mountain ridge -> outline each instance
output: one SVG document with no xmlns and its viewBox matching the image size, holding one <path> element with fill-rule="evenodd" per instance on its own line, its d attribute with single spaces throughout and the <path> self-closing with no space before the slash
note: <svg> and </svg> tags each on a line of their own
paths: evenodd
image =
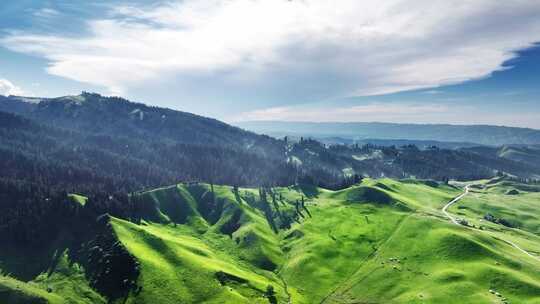
<svg viewBox="0 0 540 304">
<path fill-rule="evenodd" d="M 439 179 L 475 179 L 492 177 L 499 171 L 528 178 L 537 178 L 540 174 L 540 168 L 534 161 L 539 153 L 535 149 L 525 157 L 516 157 L 524 153 L 498 153 L 486 148 L 482 149 L 469 146 L 457 149 L 451 144 L 439 149 L 433 141 L 394 141 L 395 145 L 385 146 L 385 140 L 379 140 L 379 144 L 328 144 L 310 139 L 290 140 L 261 135 L 232 126 L 218 120 L 189 113 L 135 103 L 119 97 L 105 97 L 98 94 L 84 92 L 80 95 L 55 98 L 34 98 L 29 102 L 18 97 L 0 97 L 0 110 L 16 116 L 5 119 L 5 123 L 20 124 L 20 129 L 4 124 L 5 136 L 0 138 L 4 162 L 18 158 L 16 167 L 9 161 L 6 177 L 34 174 L 30 180 L 51 181 L 75 191 L 82 186 L 63 174 L 54 173 L 67 166 L 81 176 L 86 176 L 97 185 L 130 190 L 158 187 L 180 181 L 193 180 L 240 185 L 289 185 L 299 182 L 306 182 L 330 189 L 345 187 L 360 176 L 380 177 L 385 176 L 398 178 L 411 177 Z M 43 173 L 29 170 L 37 166 Z M 29 122 L 18 121 L 18 116 Z M 421 149 L 413 143 L 422 143 Z"/>
<path fill-rule="evenodd" d="M 433 140 L 447 142 L 459 142 L 498 146 L 505 144 L 540 144 L 540 130 L 528 128 L 486 125 L 469 125 L 390 123 L 382 122 L 311 122 L 277 121 L 248 121 L 235 123 L 238 126 L 259 133 L 282 136 L 286 135 L 307 136 L 318 138 L 332 136 L 355 140 L 360 140 L 370 138 L 394 140 Z"/>
</svg>

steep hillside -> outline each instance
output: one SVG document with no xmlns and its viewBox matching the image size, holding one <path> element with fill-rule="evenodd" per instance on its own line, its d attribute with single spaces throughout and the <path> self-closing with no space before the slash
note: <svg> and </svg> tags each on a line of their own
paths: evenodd
<svg viewBox="0 0 540 304">
<path fill-rule="evenodd" d="M 14 303 L 34 303 L 32 299 L 46 303 L 100 303 L 104 298 L 113 303 L 440 303 L 454 303 L 458 297 L 461 303 L 538 303 L 540 292 L 540 243 L 529 208 L 537 208 L 540 200 L 534 193 L 521 189 L 511 208 L 518 210 L 522 225 L 511 230 L 500 230 L 495 227 L 461 226 L 452 224 L 440 210 L 447 202 L 462 192 L 460 187 L 419 180 L 366 179 L 361 184 L 339 191 L 332 191 L 310 186 L 299 186 L 251 189 L 193 183 L 187 183 L 130 194 L 130 209 L 122 216 L 100 216 L 96 225 L 90 224 L 88 240 L 83 242 L 78 252 L 86 252 L 100 261 L 97 266 L 88 264 L 66 250 L 59 263 L 50 263 L 26 276 L 9 270 L 8 255 L 0 255 L 0 269 L 12 276 L 0 278 L 0 299 L 16 299 Z M 510 186 L 499 181 L 477 189 L 450 210 L 455 214 L 476 212 L 484 200 L 476 195 L 491 195 L 492 199 L 507 197 Z M 131 278 L 126 270 L 114 269 L 117 259 L 129 260 L 127 270 L 136 269 Z M 72 201 L 82 207 L 80 214 L 96 203 L 89 199 L 84 206 L 79 204 L 80 196 Z M 521 244 L 531 256 L 526 255 L 508 244 L 508 240 Z M 56 254 L 42 255 L 42 260 L 53 261 Z M 28 259 L 27 251 L 18 251 L 20 260 Z M 90 236 L 99 231 L 100 238 Z M 509 213 L 501 211 L 496 217 Z M 60 235 L 59 240 L 69 239 Z"/>
<path fill-rule="evenodd" d="M 293 182 L 296 169 L 286 162 L 283 145 L 279 141 L 230 127 L 222 127 L 222 123 L 188 114 L 171 118 L 171 128 L 165 122 L 161 133 L 152 131 L 157 126 L 151 121 L 146 126 L 144 121 L 133 120 L 125 112 L 139 105 L 126 102 L 105 99 L 100 101 L 86 101 L 79 104 L 72 100 L 65 101 L 49 100 L 34 104 L 24 117 L 10 113 L 0 112 L 0 162 L 5 169 L 0 174 L 1 179 L 22 179 L 26 182 L 37 183 L 64 190 L 89 192 L 104 188 L 110 191 L 131 191 L 143 188 L 151 188 L 186 180 L 200 180 L 243 185 L 276 184 L 289 184 Z M 128 109 L 123 112 L 117 109 L 123 105 Z M 54 103 L 53 110 L 46 110 Z M 119 119 L 113 120 L 115 114 Z"/>
<path fill-rule="evenodd" d="M 109 192 L 126 192 L 193 180 L 243 186 L 278 185 L 282 186 L 305 182 L 332 189 L 346 188 L 356 176 L 405 178 L 414 177 L 442 180 L 450 178 L 461 179 L 474 179 L 492 177 L 499 171 L 526 178 L 539 178 L 540 167 L 531 159 L 526 163 L 514 153 L 497 153 L 485 147 L 454 150 L 431 147 L 420 149 L 413 145 L 384 147 L 371 145 L 326 145 L 308 138 L 296 142 L 283 139 L 279 140 L 245 131 L 215 120 L 187 113 L 130 102 L 121 98 L 85 93 L 80 95 L 55 98 L 0 97 L 0 164 L 7 169 L 0 173 L 0 178 L 20 180 L 70 192 L 93 192 L 105 190 Z"/>
<path fill-rule="evenodd" d="M 269 149 L 275 145 L 275 140 L 269 137 L 260 136 L 229 125 L 217 120 L 179 111 L 149 106 L 139 103 L 132 102 L 118 97 L 107 97 L 96 94 L 83 92 L 81 95 L 52 98 L 41 98 L 29 101 L 25 98 L 12 96 L 0 99 L 0 111 L 18 114 L 35 120 L 39 123 L 67 129 L 72 129 L 88 133 L 140 138 L 168 139 L 179 143 L 192 144 L 219 145 L 227 145 L 233 143 L 240 147 L 248 147 Z"/>
</svg>

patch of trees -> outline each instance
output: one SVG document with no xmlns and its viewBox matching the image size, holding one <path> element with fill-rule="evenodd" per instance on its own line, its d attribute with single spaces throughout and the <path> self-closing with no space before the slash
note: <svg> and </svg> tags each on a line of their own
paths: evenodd
<svg viewBox="0 0 540 304">
<path fill-rule="evenodd" d="M 268 284 L 266 290 L 264 294 L 268 299 L 268 300 L 271 304 L 278 303 L 277 300 L 275 291 L 273 286 Z"/>
<path fill-rule="evenodd" d="M 0 179 L 0 242 L 12 252 L 48 252 L 52 246 L 59 246 L 54 252 L 68 254 L 68 259 L 84 266 L 86 275 L 92 287 L 110 299 L 122 298 L 130 291 L 139 288 L 136 283 L 140 270 L 136 260 L 116 238 L 109 221 L 109 214 L 126 219 L 132 219 L 137 211 L 129 196 L 119 193 L 115 194 L 92 192 L 84 205 L 70 197 L 65 191 L 59 191 L 28 182 Z M 53 269 L 47 268 L 35 271 L 35 275 Z M 19 269 L 13 269 L 13 275 L 17 277 Z M 46 253 L 44 258 L 51 258 Z M 55 267 L 53 262 L 48 267 Z M 20 276 L 27 276 L 22 272 Z M 55 254 L 55 259 L 60 258 Z"/>
<path fill-rule="evenodd" d="M 527 178 L 519 177 L 504 175 L 504 179 L 524 184 L 536 185 L 540 184 L 540 179 L 534 178 Z"/>
<path fill-rule="evenodd" d="M 82 263 L 85 267 L 87 276 L 92 287 L 110 299 L 125 298 L 130 290 L 140 291 L 141 287 L 137 286 L 137 279 L 140 273 L 140 264 L 135 258 L 116 237 L 109 222 L 109 216 L 105 214 L 97 218 L 95 226 L 95 237 L 86 242 L 81 245 L 82 259 Z"/>
<path fill-rule="evenodd" d="M 0 179 L 0 239 L 13 242 L 20 246 L 27 246 L 32 247 L 36 244 L 46 244 L 63 228 L 72 220 L 73 215 L 79 214 L 82 208 L 79 204 L 75 204 L 67 195 L 66 191 L 52 191 L 50 188 L 20 181 L 12 180 Z"/>
<path fill-rule="evenodd" d="M 511 228 L 515 228 L 516 226 L 515 224 L 503 218 L 497 218 L 493 215 L 488 213 L 484 217 L 485 220 L 498 224 Z"/>
<path fill-rule="evenodd" d="M 55 239 L 64 229 L 72 230 L 78 228 L 83 229 L 94 222 L 97 216 L 108 213 L 120 218 L 131 219 L 135 217 L 137 209 L 127 194 L 93 191 L 88 194 L 88 200 L 84 206 L 70 197 L 66 191 L 30 182 L 0 178 L 0 239 L 9 242 L 15 246 L 33 248 L 45 246 Z"/>
<path fill-rule="evenodd" d="M 473 155 L 469 153 L 452 150 L 436 149 L 420 150 L 416 148 L 407 147 L 406 149 L 401 150 L 394 162 L 402 167 L 404 171 L 410 175 L 423 179 L 447 180 L 449 179 L 468 180 L 486 178 L 493 176 L 493 170 L 487 167 L 471 161 Z"/>
</svg>

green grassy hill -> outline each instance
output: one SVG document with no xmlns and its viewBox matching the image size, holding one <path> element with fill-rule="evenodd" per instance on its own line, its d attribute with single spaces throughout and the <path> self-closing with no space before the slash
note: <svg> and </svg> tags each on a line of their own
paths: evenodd
<svg viewBox="0 0 540 304">
<path fill-rule="evenodd" d="M 540 258 L 540 213 L 538 209 L 540 198 L 540 185 L 529 184 L 525 184 L 505 179 L 493 183 L 488 183 L 486 186 L 479 189 L 475 189 L 466 197 L 451 209 L 452 212 L 467 219 L 467 221 L 480 227 L 487 233 L 498 239 L 509 241 L 516 244 L 528 252 Z"/>
<path fill-rule="evenodd" d="M 183 184 L 132 194 L 131 199 L 137 211 L 133 218 L 105 217 L 101 219 L 106 228 L 101 231 L 107 241 L 93 241 L 89 252 L 103 250 L 97 257 L 105 266 L 109 260 L 137 269 L 136 276 L 125 282 L 127 293 L 104 293 L 100 280 L 123 281 L 123 276 L 111 277 L 107 271 L 117 271 L 111 266 L 95 269 L 80 263 L 67 251 L 40 255 L 58 261 L 26 277 L 11 272 L 6 261 L 14 263 L 6 252 L 0 252 L 0 267 L 5 275 L 0 277 L 0 303 L 181 303 L 476 303 L 540 303 L 540 259 L 539 213 L 540 197 L 535 187 L 504 180 L 474 188 L 470 194 L 450 208 L 451 213 L 468 221 L 470 227 L 452 224 L 440 210 L 449 201 L 464 191 L 460 187 L 416 180 L 366 179 L 359 185 L 340 191 L 332 191 L 309 186 L 300 186 L 259 190 L 200 184 Z M 487 213 L 515 224 L 513 228 L 482 219 Z M 533 256 L 528 256 L 506 242 L 518 244 Z M 115 255 L 132 257 L 135 261 L 115 259 Z M 75 201 L 82 203 L 86 201 L 82 196 L 73 196 Z M 508 194 L 511 189 L 517 189 L 517 194 Z"/>
</svg>

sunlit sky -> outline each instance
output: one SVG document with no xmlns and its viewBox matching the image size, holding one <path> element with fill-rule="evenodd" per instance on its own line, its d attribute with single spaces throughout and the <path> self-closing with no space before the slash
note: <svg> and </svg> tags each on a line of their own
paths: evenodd
<svg viewBox="0 0 540 304">
<path fill-rule="evenodd" d="M 0 2 L 0 94 L 51 97 L 78 94 L 83 91 L 122 96 L 132 100 L 210 116 L 230 122 L 252 120 L 329 121 L 373 121 L 423 123 L 487 124 L 540 128 L 540 47 L 534 47 L 540 40 L 540 1 L 456 0 L 398 0 L 376 1 L 339 0 L 207 0 L 159 1 L 55 1 L 20 0 Z"/>
</svg>

